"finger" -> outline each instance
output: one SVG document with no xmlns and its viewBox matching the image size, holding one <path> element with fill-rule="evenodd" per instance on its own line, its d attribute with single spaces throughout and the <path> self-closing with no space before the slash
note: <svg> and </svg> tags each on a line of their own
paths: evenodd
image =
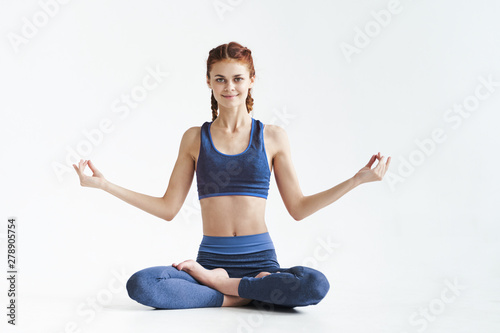
<svg viewBox="0 0 500 333">
<path fill-rule="evenodd" d="M 94 166 L 92 162 L 89 159 L 88 164 L 90 169 L 95 173 L 99 173 L 98 169 Z"/>
<path fill-rule="evenodd" d="M 79 168 L 81 173 L 83 174 L 85 169 L 85 161 L 83 160 L 82 159 L 79 163 Z"/>
<path fill-rule="evenodd" d="M 82 175 L 82 171 L 80 167 L 74 164 L 75 165 L 73 165 L 79 177 L 83 176 Z"/>
<path fill-rule="evenodd" d="M 388 168 L 391 160 L 391 158 L 390 156 L 387 160 L 386 164 L 386 168 Z"/>
<path fill-rule="evenodd" d="M 366 166 L 370 168 L 371 168 L 371 167 L 375 161 L 376 157 L 376 155 L 372 155 L 372 156 Z"/>
<path fill-rule="evenodd" d="M 378 162 L 377 166 L 374 168 L 377 169 L 377 170 L 381 168 L 384 163 L 383 158 L 384 160 L 384 156 L 381 156 L 379 161 Z"/>
</svg>

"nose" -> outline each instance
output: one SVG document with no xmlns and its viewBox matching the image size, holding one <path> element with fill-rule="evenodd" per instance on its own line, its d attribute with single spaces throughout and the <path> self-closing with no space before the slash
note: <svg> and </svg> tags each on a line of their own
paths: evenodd
<svg viewBox="0 0 500 333">
<path fill-rule="evenodd" d="M 227 91 L 231 91 L 234 90 L 234 83 L 230 81 L 226 84 L 225 90 Z"/>
</svg>

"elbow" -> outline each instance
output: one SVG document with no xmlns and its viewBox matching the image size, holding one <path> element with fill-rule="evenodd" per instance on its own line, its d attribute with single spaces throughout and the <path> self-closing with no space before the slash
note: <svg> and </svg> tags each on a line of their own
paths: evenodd
<svg viewBox="0 0 500 333">
<path fill-rule="evenodd" d="M 162 219 L 169 222 L 173 220 L 177 214 L 177 211 L 172 209 L 168 209 L 168 207 L 163 214 L 161 216 Z"/>
<path fill-rule="evenodd" d="M 183 203 L 179 204 L 174 202 L 168 201 L 164 198 L 162 198 L 163 200 L 161 208 L 162 213 L 161 213 L 160 217 L 164 220 L 169 222 L 172 221 L 180 210 Z"/>
<path fill-rule="evenodd" d="M 302 196 L 302 198 L 298 200 L 293 204 L 291 204 L 289 210 L 288 208 L 289 213 L 295 221 L 300 221 L 304 219 L 307 215 L 304 210 L 303 200 L 304 196 Z"/>
<path fill-rule="evenodd" d="M 177 211 L 167 211 L 167 213 L 166 211 L 164 215 L 163 213 L 162 219 L 164 219 L 164 220 L 169 222 L 173 220 L 177 214 Z"/>
<path fill-rule="evenodd" d="M 172 221 L 175 216 L 173 215 L 165 215 L 161 217 L 163 218 L 162 219 L 169 222 Z"/>
<path fill-rule="evenodd" d="M 293 208 L 289 210 L 289 213 L 294 220 L 296 221 L 300 221 L 306 217 L 299 208 Z"/>
<path fill-rule="evenodd" d="M 305 216 L 298 214 L 294 213 L 296 214 L 291 214 L 292 218 L 296 221 L 300 221 L 304 219 L 305 217 Z"/>
</svg>

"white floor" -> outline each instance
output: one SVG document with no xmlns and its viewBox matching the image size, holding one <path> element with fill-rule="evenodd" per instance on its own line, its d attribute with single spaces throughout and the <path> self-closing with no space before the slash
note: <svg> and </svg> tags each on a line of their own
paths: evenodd
<svg viewBox="0 0 500 333">
<path fill-rule="evenodd" d="M 326 298 L 318 305 L 287 310 L 278 310 L 260 309 L 253 307 L 229 308 L 213 308 L 178 310 L 155 310 L 141 305 L 129 299 L 125 293 L 118 293 L 104 306 L 88 297 L 75 299 L 60 297 L 24 296 L 19 299 L 18 324 L 16 328 L 9 327 L 1 332 L 34 332 L 38 333 L 87 332 L 234 332 L 240 333 L 259 332 L 371 332 L 411 333 L 416 332 L 491 333 L 500 332 L 500 303 L 497 286 L 491 286 L 491 280 L 485 288 L 471 288 L 456 295 L 444 285 L 441 291 L 436 294 L 436 298 L 422 297 L 416 294 L 406 293 L 399 288 L 389 292 L 368 293 L 361 288 L 359 290 L 343 291 L 331 289 Z"/>
</svg>

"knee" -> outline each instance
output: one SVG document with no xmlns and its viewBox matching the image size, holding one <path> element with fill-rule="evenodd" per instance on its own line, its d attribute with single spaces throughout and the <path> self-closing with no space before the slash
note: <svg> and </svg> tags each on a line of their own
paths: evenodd
<svg viewBox="0 0 500 333">
<path fill-rule="evenodd" d="M 330 289 L 330 285 L 328 280 L 325 275 L 321 272 L 317 270 L 310 268 L 305 267 L 308 275 L 309 282 L 308 284 L 312 300 L 315 302 L 311 304 L 316 304 L 324 298 Z"/>
<path fill-rule="evenodd" d="M 165 268 L 161 267 L 149 267 L 151 268 L 146 268 L 135 273 L 127 280 L 126 287 L 127 291 L 130 298 L 142 304 L 146 305 L 150 305 L 155 296 L 154 293 L 155 286 L 158 282 L 159 278 L 165 277 L 163 272 Z"/>
<path fill-rule="evenodd" d="M 133 274 L 127 281 L 126 286 L 127 291 L 130 298 L 139 302 L 144 294 L 148 284 L 149 276 L 144 269 Z"/>
<path fill-rule="evenodd" d="M 326 295 L 330 289 L 330 285 L 328 280 L 324 274 L 317 270 L 307 267 L 301 266 L 291 267 L 291 270 L 298 278 L 297 290 L 299 295 L 298 304 L 296 305 L 300 306 L 313 305 L 319 303 Z"/>
</svg>

